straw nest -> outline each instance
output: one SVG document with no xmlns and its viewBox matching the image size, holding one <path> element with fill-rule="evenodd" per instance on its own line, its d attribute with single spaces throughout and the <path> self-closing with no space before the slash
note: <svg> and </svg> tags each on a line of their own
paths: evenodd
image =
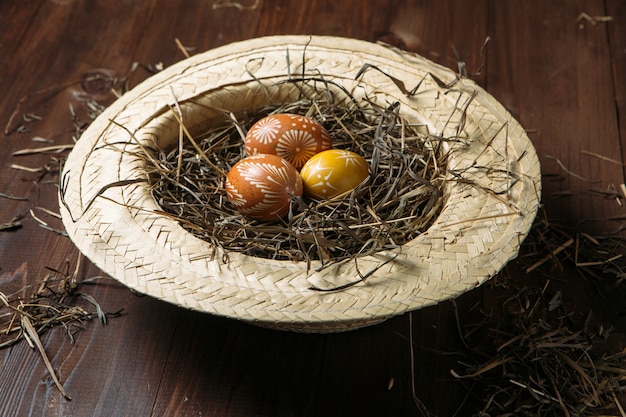
<svg viewBox="0 0 626 417">
<path fill-rule="evenodd" d="M 191 57 L 152 77 L 119 99 L 91 124 L 69 156 L 61 176 L 60 205 L 65 227 L 78 248 L 103 270 L 133 289 L 181 306 L 280 329 L 318 332 L 347 330 L 377 323 L 390 317 L 454 297 L 482 283 L 500 270 L 516 254 L 534 219 L 540 196 L 539 162 L 523 129 L 494 99 L 474 83 L 420 57 L 385 46 L 344 38 L 280 36 L 239 42 Z M 242 156 L 242 137 L 249 125 L 264 114 L 287 111 L 310 115 L 325 125 L 333 137 L 334 146 L 359 152 L 370 162 L 372 185 L 363 192 L 330 203 L 294 199 L 289 218 L 271 223 L 248 220 L 231 209 L 224 199 L 223 179 L 230 166 Z"/>
<path fill-rule="evenodd" d="M 235 251 L 256 257 L 305 262 L 309 268 L 312 260 L 321 260 L 319 269 L 384 250 L 398 248 L 429 228 L 444 204 L 443 190 L 446 179 L 446 156 L 442 149 L 447 139 L 430 136 L 424 127 L 412 125 L 401 117 L 395 104 L 383 109 L 371 104 L 356 105 L 352 97 L 347 97 L 352 106 L 334 105 L 339 98 L 329 94 L 330 98 L 320 99 L 316 95 L 288 104 L 260 109 L 249 114 L 229 115 L 226 124 L 210 130 L 198 138 L 185 135 L 183 126 L 178 146 L 153 152 L 146 156 L 153 184 L 152 192 L 159 205 L 189 232 L 226 252 Z M 319 120 L 333 139 L 333 148 L 348 149 L 366 157 L 372 170 L 369 184 L 337 198 L 323 201 L 294 197 L 288 218 L 275 221 L 254 221 L 242 215 L 227 201 L 224 184 L 226 172 L 246 154 L 243 148 L 244 134 L 252 123 L 264 116 L 279 113 L 302 114 Z M 303 79 L 296 82 L 305 84 L 315 79 Z"/>
</svg>

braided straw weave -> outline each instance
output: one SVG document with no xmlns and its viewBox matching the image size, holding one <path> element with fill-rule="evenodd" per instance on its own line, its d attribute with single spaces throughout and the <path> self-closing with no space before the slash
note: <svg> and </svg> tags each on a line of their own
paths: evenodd
<svg viewBox="0 0 626 417">
<path fill-rule="evenodd" d="M 69 156 L 63 169 L 60 196 L 60 207 L 65 227 L 75 245 L 97 266 L 132 289 L 187 308 L 251 322 L 266 327 L 305 332 L 334 332 L 362 327 L 460 295 L 489 279 L 514 257 L 533 222 L 540 199 L 540 167 L 536 153 L 523 129 L 495 99 L 469 79 L 458 78 L 453 72 L 420 57 L 382 45 L 350 39 L 329 37 L 275 36 L 234 43 L 186 59 L 153 76 L 113 103 L 85 132 Z M 297 100 L 300 87 L 280 81 L 305 74 L 331 81 L 328 88 L 342 88 L 358 100 L 368 99 L 384 106 L 397 101 L 404 119 L 427 126 L 431 134 L 459 139 L 449 146 L 448 167 L 463 173 L 463 181 L 447 181 L 445 206 L 431 228 L 398 249 L 361 257 L 354 261 L 322 268 L 313 260 L 310 269 L 302 262 L 263 259 L 223 250 L 193 236 L 164 214 L 150 193 L 145 159 L 137 157 L 138 148 L 159 146 L 167 148 L 178 141 L 179 124 L 172 110 L 179 107 L 186 127 L 194 134 L 224 122 L 223 110 L 238 112 Z M 330 290 L 360 280 L 365 274 L 368 278 L 340 290 Z M 355 77 L 365 64 L 373 68 Z"/>
</svg>

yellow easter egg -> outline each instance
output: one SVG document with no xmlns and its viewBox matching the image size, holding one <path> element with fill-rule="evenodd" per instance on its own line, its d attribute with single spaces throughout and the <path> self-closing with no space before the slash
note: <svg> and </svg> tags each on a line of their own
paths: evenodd
<svg viewBox="0 0 626 417">
<path fill-rule="evenodd" d="M 316 154 L 310 158 L 302 168 L 300 172 L 304 188 L 304 195 L 311 198 L 322 199 L 329 199 L 352 190 L 368 179 L 369 175 L 369 167 L 367 162 L 363 157 L 356 153 L 350 151 L 337 149 L 331 149 Z"/>
</svg>

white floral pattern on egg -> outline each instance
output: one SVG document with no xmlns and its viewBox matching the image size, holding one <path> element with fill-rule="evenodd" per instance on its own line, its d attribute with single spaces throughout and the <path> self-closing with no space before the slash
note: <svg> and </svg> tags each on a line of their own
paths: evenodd
<svg viewBox="0 0 626 417">
<path fill-rule="evenodd" d="M 296 169 L 300 169 L 310 157 L 318 153 L 331 148 L 332 140 L 324 127 L 313 119 L 295 114 L 283 113 L 264 117 L 255 123 L 249 130 L 244 141 L 246 155 L 269 154 L 280 156 L 290 162 Z"/>
<path fill-rule="evenodd" d="M 228 173 L 225 186 L 228 199 L 237 210 L 247 216 L 259 220 L 274 220 L 286 215 L 290 207 L 292 196 L 302 196 L 303 190 L 303 184 L 298 172 L 288 161 L 275 155 L 260 154 L 244 158 L 235 164 Z"/>
</svg>

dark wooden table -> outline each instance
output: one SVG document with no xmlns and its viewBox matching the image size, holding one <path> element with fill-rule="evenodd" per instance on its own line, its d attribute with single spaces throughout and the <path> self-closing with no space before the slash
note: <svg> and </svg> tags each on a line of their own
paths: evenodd
<svg viewBox="0 0 626 417">
<path fill-rule="evenodd" d="M 549 220 L 573 223 L 583 220 L 590 233 L 608 233 L 623 226 L 617 218 L 626 214 L 624 196 L 617 192 L 624 179 L 626 128 L 626 3 L 622 0 L 511 1 L 479 0 L 414 1 L 410 0 L 351 1 L 189 0 L 3 0 L 0 4 L 0 125 L 5 130 L 0 141 L 0 224 L 7 224 L 20 215 L 21 228 L 0 231 L 0 290 L 4 292 L 38 282 L 52 270 L 73 271 L 80 256 L 70 240 L 54 230 L 61 229 L 56 199 L 58 163 L 67 152 L 42 152 L 14 155 L 25 149 L 71 144 L 96 102 L 105 106 L 115 100 L 110 88 L 132 87 L 156 70 L 185 58 L 181 45 L 191 54 L 236 41 L 270 34 L 324 34 L 386 42 L 415 52 L 455 70 L 462 69 L 494 96 L 524 125 L 541 158 L 544 181 L 543 198 Z M 464 319 L 478 314 L 486 294 L 481 287 L 457 299 L 389 320 L 379 325 L 342 334 L 298 334 L 264 329 L 231 320 L 188 311 L 134 293 L 111 280 L 103 279 L 80 290 L 91 295 L 107 312 L 123 312 L 103 326 L 92 320 L 71 341 L 61 327 L 47 332 L 40 338 L 52 365 L 72 400 L 65 399 L 54 383 L 39 353 L 23 341 L 0 351 L 0 416 L 424 416 L 413 395 L 435 416 L 472 415 L 481 402 L 469 385 L 451 376 L 450 369 L 461 369 L 465 356 L 459 336 L 457 314 Z M 83 258 L 76 275 L 81 280 L 102 274 Z M 412 364 L 409 328 L 414 331 Z"/>
</svg>

